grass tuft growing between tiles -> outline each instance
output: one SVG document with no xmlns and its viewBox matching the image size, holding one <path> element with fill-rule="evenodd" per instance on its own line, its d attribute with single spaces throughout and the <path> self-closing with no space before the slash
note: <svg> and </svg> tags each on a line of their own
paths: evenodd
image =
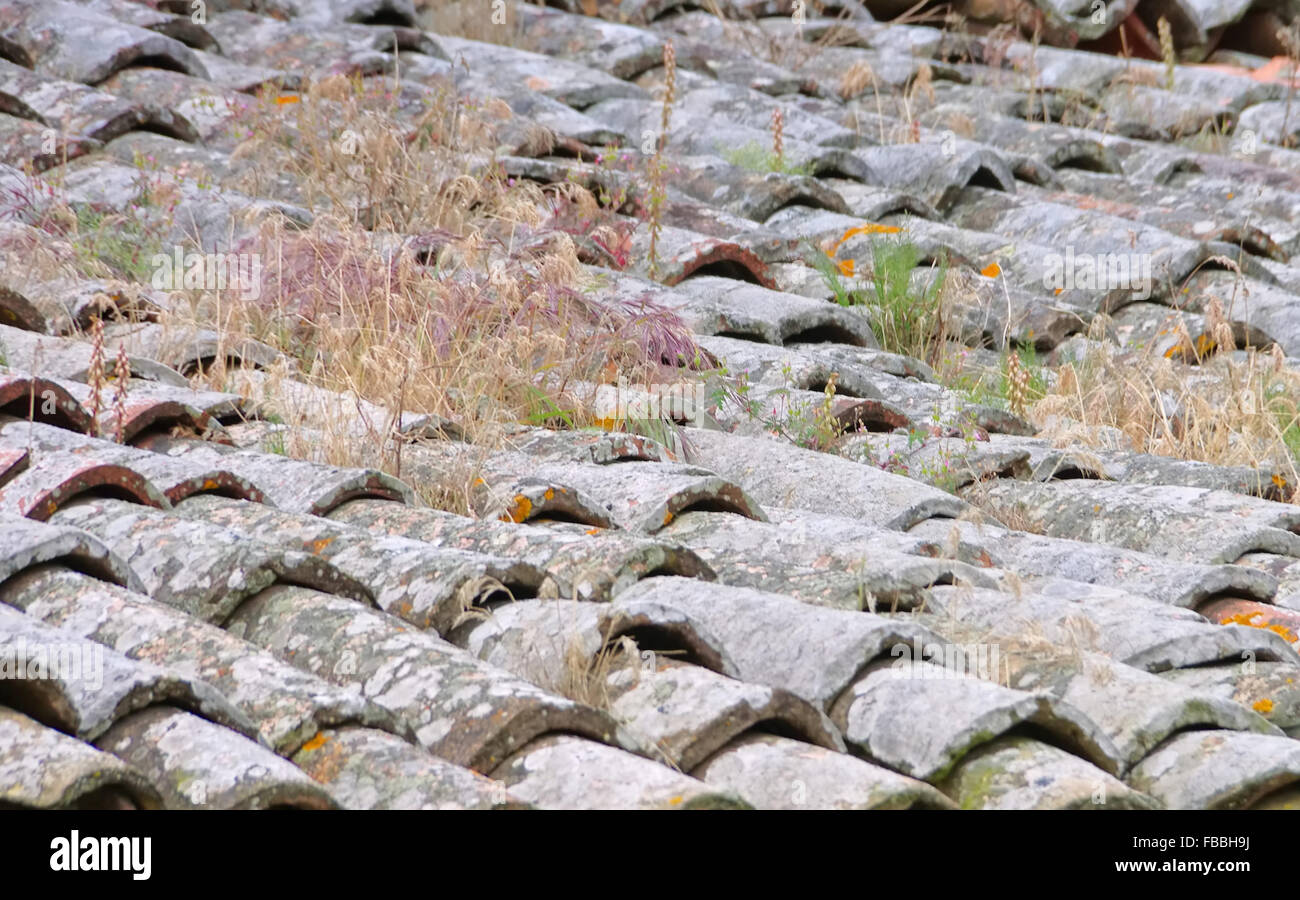
<svg viewBox="0 0 1300 900">
<path fill-rule="evenodd" d="M 250 101 L 231 124 L 241 138 L 223 186 L 254 196 L 281 196 L 286 184 L 314 218 L 309 228 L 272 213 L 244 231 L 229 250 L 259 260 L 257 290 L 196 288 L 173 291 L 158 323 L 172 336 L 210 328 L 220 336 L 216 359 L 193 377 L 197 386 L 245 391 L 250 379 L 227 363 L 242 341 L 259 340 L 286 355 L 289 363 L 257 376 L 257 401 L 292 428 L 306 426 L 306 436 L 271 435 L 279 451 L 402 474 L 394 433 L 406 413 L 430 414 L 454 423 L 456 435 L 488 448 L 520 423 L 573 429 L 596 424 L 589 401 L 601 382 L 665 383 L 688 379 L 700 352 L 681 317 L 645 298 L 607 300 L 599 280 L 585 273 L 560 211 L 576 206 L 595 211 L 600 202 L 576 184 L 546 186 L 505 176 L 493 159 L 502 140 L 519 140 L 511 110 L 501 101 L 474 102 L 458 95 L 450 83 L 425 85 L 336 76 L 312 84 L 295 94 L 267 93 Z M 170 252 L 153 233 L 146 243 L 122 217 L 61 203 L 56 185 L 49 197 L 17 198 L 30 225 L 1 234 L 0 239 L 41 247 L 31 262 L 43 277 L 109 277 L 127 289 L 149 286 L 153 251 Z M 459 510 L 476 473 L 448 472 L 448 484 L 424 485 L 430 503 Z M 326 409 L 301 402 L 304 387 L 345 395 Z"/>
<path fill-rule="evenodd" d="M 305 231 L 272 219 L 236 250 L 259 255 L 263 268 L 261 291 L 255 301 L 215 295 L 197 297 L 191 312 L 197 322 L 218 323 L 225 334 L 262 340 L 296 360 L 300 379 L 325 389 L 347 392 L 392 411 L 434 414 L 454 422 L 467 439 L 487 442 L 517 423 L 566 427 L 590 426 L 594 416 L 582 400 L 585 387 L 608 379 L 610 371 L 653 382 L 699 355 L 689 331 L 675 314 L 648 301 L 613 302 L 599 298 L 594 281 L 583 273 L 573 238 L 556 226 L 553 211 L 583 189 L 570 185 L 548 187 L 507 178 L 492 164 L 493 124 L 510 116 L 495 104 L 472 110 L 450 91 L 428 95 L 425 112 L 400 114 L 389 85 L 337 78 L 320 82 L 291 105 L 268 99 L 250 113 L 247 152 L 273 171 L 290 171 L 318 216 Z M 221 387 L 225 373 L 214 371 L 211 382 Z"/>
<path fill-rule="evenodd" d="M 871 328 L 882 350 L 920 359 L 933 366 L 938 366 L 948 341 L 955 336 L 952 288 L 947 279 L 948 265 L 942 259 L 925 266 L 921 252 L 914 243 L 898 236 L 899 227 L 868 224 L 850 229 L 823 248 L 825 254 L 811 251 L 808 256 L 840 306 L 865 306 L 870 313 Z M 841 245 L 861 235 L 870 235 L 869 265 L 860 271 L 853 258 L 837 259 Z"/>
<path fill-rule="evenodd" d="M 1235 354 L 1229 344 L 1196 366 L 1160 354 L 1151 348 L 1125 349 L 1104 341 L 1090 341 L 1081 357 L 1064 361 L 1056 368 L 1054 382 L 1028 411 L 1045 438 L 1094 448 L 1111 446 L 1145 453 L 1228 466 L 1251 466 L 1271 475 L 1276 494 L 1290 497 L 1300 481 L 1295 450 L 1300 449 L 1300 377 L 1276 355 L 1251 349 Z"/>
</svg>

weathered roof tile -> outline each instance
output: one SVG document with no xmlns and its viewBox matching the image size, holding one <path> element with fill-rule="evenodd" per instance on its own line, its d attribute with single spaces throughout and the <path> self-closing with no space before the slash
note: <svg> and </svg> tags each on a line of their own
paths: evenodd
<svg viewBox="0 0 1300 900">
<path fill-rule="evenodd" d="M 124 716 L 160 704 L 190 709 L 203 716 L 246 735 L 256 736 L 256 729 L 247 718 L 207 683 L 145 662 L 139 662 L 4 606 L 0 608 L 0 653 L 6 668 L 12 667 L 15 674 L 0 681 L 0 693 L 7 704 L 82 740 L 95 741 Z"/>
<path fill-rule="evenodd" d="M 275 808 L 329 809 L 337 806 L 326 790 L 289 762 L 236 733 L 179 710 L 156 707 L 122 718 L 96 743 L 145 774 L 160 793 L 168 809 L 260 809 Z"/>
<path fill-rule="evenodd" d="M 608 715 L 550 693 L 477 659 L 432 634 L 403 627 L 396 618 L 371 611 L 351 601 L 303 589 L 280 586 L 265 591 L 241 606 L 228 626 L 236 634 L 275 652 L 296 666 L 339 684 L 357 684 L 369 700 L 392 712 L 413 729 L 420 744 L 444 759 L 488 774 L 509 755 L 546 732 L 566 732 L 614 742 L 618 728 Z"/>
<path fill-rule="evenodd" d="M 57 808 L 126 808 L 157 809 L 164 805 L 161 796 L 144 775 L 113 756 L 43 725 L 22 714 L 0 706 L 0 774 L 0 802 L 20 808 L 50 809 Z M 40 760 L 43 765 L 32 765 L 32 760 Z"/>
<path fill-rule="evenodd" d="M 60 629 L 103 645 L 130 658 L 179 671 L 191 671 L 215 687 L 255 725 L 263 743 L 281 753 L 293 753 L 323 728 L 353 725 L 381 728 L 405 738 L 408 730 L 387 713 L 363 700 L 358 689 L 335 685 L 293 667 L 260 648 L 133 591 L 124 590 L 72 570 L 52 565 L 32 569 L 0 585 L 0 600 Z"/>
</svg>

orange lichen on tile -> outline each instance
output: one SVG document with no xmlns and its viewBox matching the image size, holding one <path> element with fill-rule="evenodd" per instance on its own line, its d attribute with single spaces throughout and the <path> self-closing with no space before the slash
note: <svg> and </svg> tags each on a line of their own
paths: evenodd
<svg viewBox="0 0 1300 900">
<path fill-rule="evenodd" d="M 863 234 L 890 234 L 902 232 L 902 227 L 873 223 L 869 223 L 861 226 L 856 226 L 846 230 L 839 240 L 841 244 L 852 237 Z"/>
<path fill-rule="evenodd" d="M 307 751 L 314 751 L 319 749 L 327 743 L 328 739 L 323 732 L 318 732 L 316 735 L 302 746 L 302 750 Z"/>
<path fill-rule="evenodd" d="M 1236 76 L 1245 76 L 1259 82 L 1267 83 L 1288 84 L 1292 79 L 1286 74 L 1293 64 L 1292 60 L 1286 56 L 1275 56 L 1262 65 L 1254 69 L 1224 64 L 1212 63 L 1196 64 L 1196 68 L 1222 72 Z"/>
<path fill-rule="evenodd" d="M 502 517 L 502 520 L 509 520 L 519 524 L 523 522 L 530 516 L 532 509 L 532 503 L 526 496 L 519 494 L 514 499 L 513 505 L 507 510 L 506 515 Z"/>
<path fill-rule="evenodd" d="M 1290 643 L 1296 643 L 1300 638 L 1286 626 L 1280 624 L 1254 621 L 1262 613 L 1238 613 L 1220 620 L 1219 625 L 1240 625 L 1272 631 L 1278 634 Z"/>
<path fill-rule="evenodd" d="M 903 230 L 901 227 L 874 223 L 868 223 L 863 225 L 850 228 L 844 232 L 837 241 L 829 242 L 829 248 L 824 243 L 823 248 L 828 256 L 833 258 L 842 244 L 853 237 L 864 234 L 890 234 L 899 233 Z"/>
</svg>

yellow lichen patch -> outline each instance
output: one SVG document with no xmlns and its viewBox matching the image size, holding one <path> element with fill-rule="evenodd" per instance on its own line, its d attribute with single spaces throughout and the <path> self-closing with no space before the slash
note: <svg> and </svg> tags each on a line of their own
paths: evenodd
<svg viewBox="0 0 1300 900">
<path fill-rule="evenodd" d="M 554 499 L 555 491 L 551 488 L 547 488 L 543 495 L 547 501 Z"/>
<path fill-rule="evenodd" d="M 837 266 L 842 276 L 851 277 L 855 274 L 855 261 L 851 259 L 838 261 Z"/>
<path fill-rule="evenodd" d="M 666 511 L 664 515 L 663 521 L 663 525 L 665 526 L 669 525 L 672 521 L 674 517 L 673 513 L 670 511 Z"/>
<path fill-rule="evenodd" d="M 318 555 L 335 539 L 332 537 L 328 537 L 315 540 L 311 542 L 311 553 Z"/>
<path fill-rule="evenodd" d="M 844 232 L 838 240 L 832 243 L 824 250 L 828 256 L 833 258 L 841 245 L 853 237 L 864 234 L 892 234 L 902 232 L 902 227 L 873 223 L 869 223 L 863 225 L 850 228 Z"/>
<path fill-rule="evenodd" d="M 303 745 L 302 750 L 308 752 L 317 750 L 324 746 L 329 740 L 322 732 L 318 732 L 314 737 Z"/>
<path fill-rule="evenodd" d="M 1272 700 L 1268 698 L 1261 698 L 1252 705 L 1252 709 L 1261 714 L 1266 715 L 1272 712 L 1274 708 L 1274 704 Z"/>
<path fill-rule="evenodd" d="M 1214 351 L 1217 345 L 1213 338 L 1207 334 L 1202 334 L 1195 339 L 1194 351 L 1199 358 L 1204 358 Z M 1177 343 L 1166 351 L 1164 355 L 1168 359 L 1182 358 L 1185 354 L 1183 345 Z"/>
<path fill-rule="evenodd" d="M 275 98 L 275 105 L 285 105 L 299 103 L 300 101 L 300 97 L 296 95 L 284 95 Z"/>
<path fill-rule="evenodd" d="M 1294 632 L 1282 625 L 1278 624 L 1270 624 L 1263 627 L 1278 634 L 1291 643 L 1296 643 L 1300 638 Z"/>
<path fill-rule="evenodd" d="M 863 234 L 887 234 L 900 233 L 903 229 L 897 226 L 885 225 L 874 223 L 869 223 L 861 226 L 856 226 L 845 231 L 839 240 L 840 244 L 855 236 Z"/>
<path fill-rule="evenodd" d="M 519 523 L 523 522 L 530 516 L 532 509 L 532 502 L 525 496 L 520 494 L 515 496 L 513 505 L 508 509 L 506 514 L 509 520 Z"/>
<path fill-rule="evenodd" d="M 683 801 L 683 797 L 680 795 L 676 795 L 669 799 L 669 805 L 674 806 L 680 805 Z"/>
<path fill-rule="evenodd" d="M 1222 619 L 1219 624 L 1224 625 L 1242 625 L 1271 631 L 1278 634 L 1291 643 L 1296 643 L 1300 638 L 1288 628 L 1280 624 L 1254 621 L 1261 613 L 1239 613 Z"/>
<path fill-rule="evenodd" d="M 217 489 L 218 485 L 216 481 L 212 479 L 207 479 L 203 482 L 202 489 L 206 491 L 209 491 Z"/>
<path fill-rule="evenodd" d="M 993 262 L 981 270 L 981 275 L 990 278 L 997 278 L 1001 273 L 1000 266 L 995 262 Z"/>
</svg>

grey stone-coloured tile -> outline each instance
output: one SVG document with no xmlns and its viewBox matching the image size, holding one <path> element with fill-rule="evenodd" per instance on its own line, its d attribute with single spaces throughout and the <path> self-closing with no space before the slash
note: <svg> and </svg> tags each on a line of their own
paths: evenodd
<svg viewBox="0 0 1300 900">
<path fill-rule="evenodd" d="M 610 742 L 620 738 L 614 722 L 607 714 L 545 691 L 480 660 L 429 632 L 415 631 L 389 615 L 368 610 L 354 602 L 300 588 L 274 587 L 243 604 L 228 627 L 233 633 L 268 649 L 302 669 L 342 685 L 359 685 L 365 697 L 393 714 L 412 729 L 421 746 L 449 761 L 487 774 L 509 755 L 545 732 L 562 731 Z"/>
<path fill-rule="evenodd" d="M 1130 786 L 1063 749 L 1027 737 L 1007 736 L 983 746 L 966 757 L 940 787 L 961 809 L 1159 809 L 1161 801 Z"/>
<path fill-rule="evenodd" d="M 261 504 L 210 495 L 190 498 L 176 507 L 177 514 L 192 521 L 216 525 L 266 545 L 309 554 L 328 563 L 366 588 L 378 607 L 419 627 L 446 633 L 475 611 L 495 601 L 533 595 L 543 588 L 543 574 L 528 564 L 502 557 L 436 547 L 402 536 L 378 536 L 319 517 L 277 510 Z"/>
<path fill-rule="evenodd" d="M 999 566 L 1023 576 L 1058 577 L 1084 583 L 1116 588 L 1160 602 L 1192 609 L 1215 595 L 1231 595 L 1269 601 L 1278 591 L 1278 580 L 1267 572 L 1244 565 L 1205 565 L 1099 543 L 1046 536 L 1006 529 L 991 523 L 933 519 L 911 528 L 907 534 L 932 543 L 939 553 L 976 565 Z"/>
<path fill-rule="evenodd" d="M 1237 663 L 1173 670 L 1161 674 L 1162 678 L 1181 687 L 1232 701 L 1258 713 L 1272 724 L 1294 737 L 1300 725 L 1300 671 L 1292 664 L 1244 660 Z"/>
<path fill-rule="evenodd" d="M 1134 667 L 1157 673 L 1169 669 L 1229 660 L 1258 659 L 1295 663 L 1300 657 L 1283 637 L 1271 631 L 1238 625 L 1216 625 L 1191 610 L 1173 607 L 1118 590 L 1057 579 L 1035 579 L 1026 581 L 1019 593 L 1000 593 L 972 587 L 937 586 L 930 589 L 944 613 L 925 617 L 926 624 L 943 634 L 975 632 L 1007 644 L 1015 642 L 1032 646 L 1040 640 L 1061 647 L 1094 651 Z"/>
<path fill-rule="evenodd" d="M 1174 670 L 1162 678 L 1093 654 L 1083 653 L 1074 660 L 1055 659 L 1018 661 L 1012 664 L 1011 684 L 1023 689 L 1050 693 L 1075 706 L 1111 739 L 1117 751 L 1118 770 L 1121 775 L 1168 738 L 1186 729 L 1214 727 L 1276 735 L 1279 730 L 1247 707 L 1199 687 L 1194 682 L 1181 680 L 1175 673 L 1202 672 L 1203 668 Z M 1259 663 L 1265 666 L 1282 666 L 1278 663 Z"/>
<path fill-rule="evenodd" d="M 405 737 L 410 731 L 378 707 L 365 701 L 356 686 L 337 686 L 294 667 L 260 647 L 139 594 L 62 567 L 52 565 L 35 568 L 0 585 L 0 601 L 61 630 L 101 645 L 128 658 L 204 679 L 247 716 L 266 745 L 283 754 L 293 753 L 322 729 L 348 725 L 374 727 Z"/>
<path fill-rule="evenodd" d="M 693 776 L 721 789 L 733 791 L 758 809 L 797 810 L 808 809 L 949 809 L 954 804 L 930 785 L 852 756 L 776 735 L 752 733 L 737 738 L 694 770 Z"/>
<path fill-rule="evenodd" d="M 587 601 L 606 601 L 631 584 L 653 574 L 669 574 L 713 580 L 716 574 L 693 552 L 670 542 L 634 535 L 620 531 L 579 526 L 577 533 L 509 522 L 472 519 L 438 510 L 405 506 L 385 501 L 364 498 L 348 501 L 330 512 L 328 518 L 371 532 L 406 537 L 440 547 L 509 558 L 538 567 L 554 585 L 557 596 Z"/>
<path fill-rule="evenodd" d="M 80 340 L 0 325 L 0 342 L 9 370 L 39 373 L 42 378 L 87 382 L 91 361 L 90 345 Z M 186 387 L 184 379 L 169 367 L 143 356 L 127 354 L 133 379 L 146 379 L 171 386 Z M 102 311 L 98 301 L 111 299 L 97 283 L 76 286 L 45 282 L 45 288 L 54 287 L 60 300 L 85 300 L 85 305 L 78 314 Z M 44 307 L 50 321 L 57 321 L 64 312 L 44 302 L 48 295 L 43 291 L 25 291 L 22 299 L 28 300 L 38 307 Z M 107 374 L 114 375 L 118 366 L 114 355 L 101 360 Z M 151 305 L 146 293 L 141 295 L 143 301 L 137 309 L 146 314 Z M 17 297 L 12 281 L 0 294 Z M 130 312 L 131 303 L 123 296 L 119 309 L 126 306 Z"/>
<path fill-rule="evenodd" d="M 744 486 L 749 495 L 759 503 L 856 518 L 880 527 L 905 529 L 934 516 L 957 517 L 967 508 L 964 502 L 954 496 L 870 466 L 769 439 L 736 436 L 692 428 L 686 430 L 690 460 Z"/>
<path fill-rule="evenodd" d="M 842 539 L 831 529 L 814 532 L 815 522 L 754 523 L 731 514 L 699 511 L 685 514 L 659 533 L 663 539 L 678 541 L 700 555 L 724 583 L 788 594 L 806 602 L 849 609 L 909 608 L 924 605 L 930 585 L 960 582 L 995 588 L 997 580 L 974 566 L 954 560 L 900 552 L 890 540 L 856 542 Z"/>
<path fill-rule="evenodd" d="M 929 781 L 941 780 L 964 755 L 985 743 L 1022 726 L 1033 726 L 1114 775 L 1120 770 L 1119 753 L 1112 741 L 1095 723 L 1068 702 L 1040 690 L 1024 691 L 998 684 L 1005 676 L 996 669 L 999 658 L 994 651 L 991 668 L 983 658 L 983 671 L 971 672 L 925 661 L 923 644 L 917 643 L 915 652 L 870 667 L 834 703 L 831 717 L 843 729 L 846 741 L 860 754 L 910 776 Z M 967 659 L 969 667 L 977 668 L 976 659 Z"/>
<path fill-rule="evenodd" d="M 1052 537 L 1086 541 L 1143 551 L 1175 560 L 1194 563 L 1232 563 L 1246 553 L 1261 551 L 1300 557 L 1300 539 L 1292 530 L 1300 527 L 1300 508 L 1230 492 L 1163 485 L 1117 484 L 1085 479 L 1039 483 L 1003 480 L 989 484 L 983 494 L 982 507 L 997 516 L 1001 512 L 1027 520 L 1028 529 Z"/>
<path fill-rule="evenodd" d="M 288 511 L 321 515 L 343 502 L 358 497 L 375 497 L 406 503 L 414 501 L 414 492 L 404 482 L 375 470 L 337 467 L 264 453 L 245 451 L 212 443 L 181 438 L 177 439 L 159 436 L 139 443 L 146 449 L 169 456 L 187 459 L 202 465 L 227 469 L 255 484 L 271 504 Z"/>
<path fill-rule="evenodd" d="M 13 0 L 0 20 L 0 25 L 7 33 L 7 39 L 23 51 L 38 72 L 56 78 L 92 85 L 102 81 L 118 70 L 142 58 L 164 59 L 175 69 L 206 78 L 206 70 L 191 50 L 178 40 L 119 20 L 93 9 L 60 0 Z"/>
<path fill-rule="evenodd" d="M 426 751 L 387 732 L 367 728 L 347 727 L 323 730 L 292 757 L 293 762 L 324 787 L 340 806 L 347 809 L 486 809 L 523 806 L 522 802 L 511 796 L 502 783 L 491 780 L 470 770 L 436 758 Z"/>
<path fill-rule="evenodd" d="M 116 758 L 74 738 L 69 737 L 22 714 L 0 705 L 0 803 L 17 808 L 51 809 L 64 808 L 126 808 L 155 809 L 163 807 L 162 797 L 143 774 Z M 41 760 L 43 765 L 32 765 L 32 760 Z"/>
<path fill-rule="evenodd" d="M 5 677 L 0 680 L 0 695 L 6 704 L 83 740 L 96 740 L 124 716 L 155 705 L 173 705 L 188 709 L 249 736 L 257 733 L 250 720 L 207 683 L 187 675 L 133 659 L 4 606 L 0 608 L 0 665 L 4 665 Z"/>
<path fill-rule="evenodd" d="M 179 710 L 156 707 L 126 716 L 96 741 L 99 748 L 114 754 L 144 774 L 160 792 L 168 809 L 261 809 L 278 808 L 328 809 L 337 807 L 329 793 L 290 762 L 234 732 Z"/>
<path fill-rule="evenodd" d="M 825 710 L 852 683 L 871 660 L 887 655 L 895 644 L 938 640 L 927 629 L 911 623 L 866 613 L 813 607 L 783 596 L 742 588 L 665 577 L 644 580 L 618 595 L 613 609 L 644 618 L 653 624 L 684 620 L 719 653 L 721 674 L 786 690 Z"/>
<path fill-rule="evenodd" d="M 369 602 L 372 597 L 370 589 L 323 558 L 303 551 L 277 547 L 207 521 L 190 519 L 117 499 L 84 499 L 71 502 L 54 514 L 53 522 L 86 530 L 102 539 L 132 567 L 150 597 L 206 622 L 222 624 L 243 601 L 277 582 L 305 585 Z"/>
<path fill-rule="evenodd" d="M 606 682 L 611 695 L 610 711 L 624 726 L 642 738 L 676 768 L 688 772 L 732 740 L 747 731 L 772 730 L 798 738 L 808 744 L 844 752 L 844 740 L 825 714 L 785 691 L 728 678 L 706 668 L 656 654 L 644 661 L 613 671 Z"/>
<path fill-rule="evenodd" d="M 547 735 L 523 748 L 500 764 L 491 774 L 504 783 L 512 794 L 541 809 L 743 809 L 749 806 L 733 792 L 706 784 L 663 765 L 616 748 L 568 735 Z"/>
<path fill-rule="evenodd" d="M 1175 809 L 1229 809 L 1247 807 L 1274 792 L 1295 784 L 1300 778 L 1300 744 L 1290 738 L 1265 735 L 1211 730 L 1190 732 L 1177 736 L 1143 760 L 1128 776 L 1128 783 Z"/>
<path fill-rule="evenodd" d="M 132 570 L 98 538 L 80 529 L 43 523 L 23 518 L 0 517 L 0 583 L 42 564 L 56 562 L 91 574 L 106 581 L 138 591 L 142 586 Z"/>
<path fill-rule="evenodd" d="M 259 490 L 248 481 L 226 470 L 208 468 L 199 464 L 169 457 L 42 423 L 0 415 L 0 448 L 28 448 L 37 463 L 44 452 L 68 452 L 128 469 L 145 479 L 173 503 L 195 494 L 214 492 L 257 500 L 263 499 Z M 155 422 L 165 418 L 165 414 L 154 416 L 143 410 L 139 416 Z M 157 398 L 158 405 L 174 402 Z"/>
</svg>

